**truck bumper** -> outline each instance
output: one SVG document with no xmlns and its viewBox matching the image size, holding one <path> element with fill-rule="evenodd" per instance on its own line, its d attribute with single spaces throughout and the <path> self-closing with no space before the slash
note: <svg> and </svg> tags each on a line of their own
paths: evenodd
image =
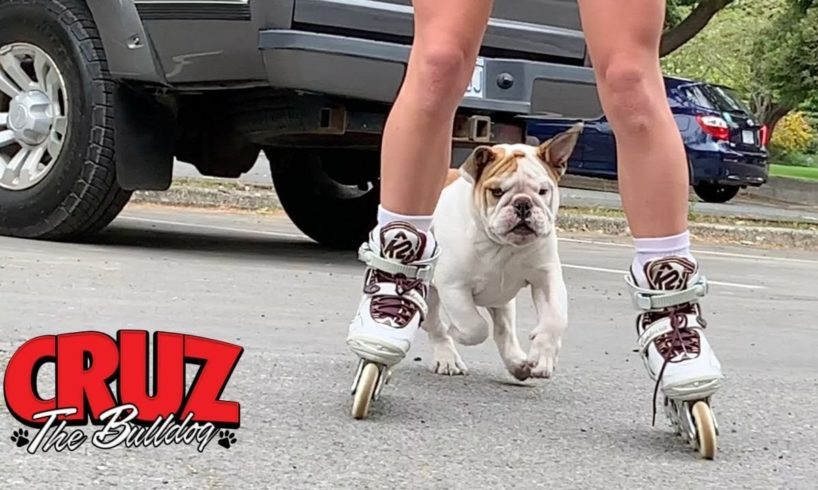
<svg viewBox="0 0 818 490">
<path fill-rule="evenodd" d="M 395 99 L 403 79 L 410 49 L 407 45 L 327 34 L 280 29 L 260 30 L 259 44 L 270 86 L 311 91 L 326 94 L 389 103 Z M 505 113 L 511 115 L 554 117 L 576 119 L 587 119 L 599 117 L 603 114 L 598 98 L 593 70 L 586 67 L 528 61 L 491 58 L 481 58 L 482 70 L 481 90 L 479 96 L 464 96 L 460 107 L 478 112 Z"/>
</svg>

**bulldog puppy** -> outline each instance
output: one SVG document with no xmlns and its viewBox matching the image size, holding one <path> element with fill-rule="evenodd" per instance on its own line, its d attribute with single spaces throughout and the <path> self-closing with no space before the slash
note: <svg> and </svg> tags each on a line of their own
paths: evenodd
<svg viewBox="0 0 818 490">
<path fill-rule="evenodd" d="M 583 127 L 580 123 L 538 146 L 520 144 L 477 147 L 460 169 L 460 176 L 444 189 L 434 215 L 434 234 L 443 251 L 436 266 L 429 297 L 429 311 L 423 327 L 427 332 L 434 351 L 434 371 L 439 374 L 452 375 L 466 374 L 467 369 L 454 343 L 471 346 L 483 343 L 488 337 L 493 323 L 493 336 L 507 370 L 517 379 L 550 378 L 554 371 L 567 323 L 567 297 L 558 250 L 555 222 L 560 204 L 558 183 L 563 174 Z M 531 345 L 527 355 L 522 349 L 516 333 L 515 298 L 528 285 L 539 318 L 530 335 Z"/>
</svg>

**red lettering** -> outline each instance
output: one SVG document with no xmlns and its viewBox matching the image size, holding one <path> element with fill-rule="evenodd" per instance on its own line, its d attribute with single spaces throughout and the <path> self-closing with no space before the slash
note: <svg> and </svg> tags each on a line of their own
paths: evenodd
<svg viewBox="0 0 818 490">
<path fill-rule="evenodd" d="M 56 393 L 57 405 L 61 408 L 76 407 L 78 411 L 72 415 L 65 416 L 64 420 L 71 422 L 86 422 L 86 408 L 90 413 L 93 422 L 98 422 L 100 414 L 117 405 L 110 388 L 110 383 L 116 379 L 118 367 L 118 348 L 113 339 L 104 333 L 96 332 L 80 332 L 59 335 L 57 341 Z"/>
<path fill-rule="evenodd" d="M 153 357 L 149 353 L 148 331 L 119 331 L 116 340 L 103 333 L 90 331 L 38 337 L 23 344 L 12 356 L 6 368 L 3 387 L 7 408 L 21 422 L 32 427 L 43 426 L 48 419 L 33 419 L 36 413 L 75 407 L 76 414 L 58 416 L 56 420 L 76 424 L 86 424 L 90 415 L 91 423 L 99 423 L 101 414 L 119 405 L 132 403 L 139 410 L 134 422 L 152 423 L 159 417 L 177 416 L 180 420 L 192 413 L 194 422 L 207 422 L 226 427 L 238 427 L 240 423 L 240 404 L 234 401 L 219 400 L 244 350 L 241 346 L 200 337 L 163 332 L 155 333 L 153 339 Z M 42 364 L 55 363 L 55 397 L 43 400 L 37 389 L 37 376 Z M 185 390 L 185 372 L 187 363 L 198 365 L 198 371 L 189 389 Z M 117 380 L 117 397 L 112 393 L 111 383 Z M 148 364 L 153 358 L 152 370 Z"/>
<path fill-rule="evenodd" d="M 132 421 L 150 423 L 160 416 L 165 418 L 178 412 L 184 399 L 185 383 L 184 335 L 160 332 L 154 334 L 153 351 L 153 383 L 149 393 L 148 385 L 149 373 L 148 333 L 144 331 L 121 331 L 117 333 L 120 355 L 120 367 L 118 387 L 118 398 L 121 404 L 133 404 L 138 407 L 138 416 Z"/>
<path fill-rule="evenodd" d="M 47 421 L 43 419 L 34 420 L 34 414 L 56 409 L 56 400 L 52 398 L 47 400 L 40 397 L 37 388 L 37 375 L 41 366 L 49 362 L 56 362 L 56 336 L 41 336 L 28 341 L 19 348 L 9 360 L 4 377 L 4 393 L 6 404 L 12 415 L 22 423 L 31 426 L 43 425 Z"/>
<path fill-rule="evenodd" d="M 233 401 L 224 401 L 219 399 L 244 349 L 239 346 L 219 341 L 188 335 L 185 339 L 185 345 L 184 352 L 186 361 L 200 365 L 199 370 L 189 390 L 184 409 L 180 415 L 180 419 L 184 419 L 189 413 L 193 413 L 193 421 L 202 422 L 210 422 L 217 425 L 238 427 L 240 423 L 240 404 Z"/>
</svg>

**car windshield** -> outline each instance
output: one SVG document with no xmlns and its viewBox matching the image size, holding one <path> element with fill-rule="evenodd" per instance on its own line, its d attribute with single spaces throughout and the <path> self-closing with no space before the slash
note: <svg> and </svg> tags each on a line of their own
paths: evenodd
<svg viewBox="0 0 818 490">
<path fill-rule="evenodd" d="M 718 105 L 725 111 L 746 113 L 748 114 L 752 112 L 749 109 L 741 100 L 737 93 L 731 89 L 725 87 L 715 86 L 710 86 L 710 90 L 718 101 Z"/>
<path fill-rule="evenodd" d="M 751 114 L 749 108 L 743 103 L 738 95 L 731 89 L 724 87 L 701 84 L 692 84 L 680 88 L 686 97 L 694 104 L 701 107 L 722 112 Z"/>
<path fill-rule="evenodd" d="M 707 109 L 718 110 L 718 109 L 710 100 L 702 85 L 696 84 L 694 85 L 689 85 L 681 87 L 680 90 L 691 102 L 697 106 L 702 107 Z"/>
</svg>

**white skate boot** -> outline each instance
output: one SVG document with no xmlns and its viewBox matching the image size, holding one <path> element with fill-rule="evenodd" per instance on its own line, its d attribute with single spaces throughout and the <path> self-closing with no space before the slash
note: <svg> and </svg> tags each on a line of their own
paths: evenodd
<svg viewBox="0 0 818 490">
<path fill-rule="evenodd" d="M 439 250 L 431 232 L 423 232 L 406 222 L 393 222 L 370 234 L 368 242 L 363 244 L 359 251 L 359 257 L 367 266 L 364 280 L 363 295 L 356 315 L 350 325 L 346 344 L 360 359 L 352 390 L 354 398 L 352 412 L 354 417 L 358 419 L 366 417 L 371 400 L 378 398 L 381 388 L 389 379 L 390 369 L 404 358 L 410 349 L 415 336 L 427 312 L 426 300 Z"/>
<path fill-rule="evenodd" d="M 706 279 L 699 274 L 698 267 L 693 261 L 680 257 L 667 257 L 648 262 L 642 271 L 632 270 L 626 280 L 631 288 L 634 305 L 641 311 L 636 322 L 640 352 L 649 375 L 656 384 L 654 391 L 654 423 L 656 410 L 656 397 L 660 388 L 664 396 L 665 412 L 674 430 L 699 451 L 703 457 L 711 459 L 715 456 L 718 431 L 716 420 L 710 408 L 710 398 L 721 386 L 723 376 L 720 364 L 703 333 L 706 323 L 702 317 L 699 299 L 706 295 L 708 288 Z"/>
</svg>

